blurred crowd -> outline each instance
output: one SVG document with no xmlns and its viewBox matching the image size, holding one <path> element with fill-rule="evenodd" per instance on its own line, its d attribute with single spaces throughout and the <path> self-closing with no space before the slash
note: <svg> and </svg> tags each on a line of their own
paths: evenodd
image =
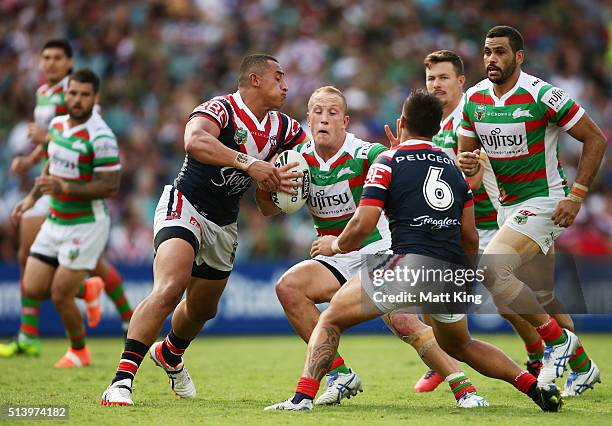
<svg viewBox="0 0 612 426">
<path fill-rule="evenodd" d="M 15 259 L 16 231 L 8 218 L 12 207 L 28 189 L 32 181 L 11 176 L 7 170 L 14 155 L 31 149 L 26 136 L 26 124 L 32 120 L 35 90 L 41 82 L 37 67 L 40 48 L 48 38 L 65 36 L 73 43 L 77 68 L 90 67 L 102 76 L 101 108 L 103 116 L 120 140 L 123 168 L 121 195 L 110 203 L 114 223 L 107 252 L 110 259 L 145 263 L 152 258 L 152 216 L 163 185 L 173 181 L 184 158 L 182 137 L 186 117 L 197 104 L 212 97 L 235 91 L 239 62 L 246 53 L 264 52 L 277 56 L 285 70 L 290 93 L 283 110 L 304 123 L 308 96 L 319 86 L 332 83 L 346 92 L 351 120 L 348 130 L 367 140 L 385 142 L 383 124 L 395 122 L 403 100 L 412 88 L 424 86 L 423 57 L 432 50 L 449 49 L 457 51 L 466 63 L 467 86 L 483 79 L 482 46 L 487 29 L 497 24 L 515 25 L 523 34 L 527 45 L 525 70 L 565 89 L 580 102 L 612 141 L 612 3 L 589 0 L 507 0 L 492 2 L 481 0 L 296 0 L 124 0 L 118 1 L 62 0 L 0 0 L 0 213 L 0 261 Z M 239 259 L 303 258 L 315 234 L 307 211 L 271 219 L 260 216 L 250 193 L 241 203 Z M 612 162 L 606 161 L 576 223 L 558 239 L 559 248 L 582 253 L 612 252 Z M 581 145 L 566 135 L 562 141 L 560 154 L 570 181 L 574 176 Z"/>
</svg>

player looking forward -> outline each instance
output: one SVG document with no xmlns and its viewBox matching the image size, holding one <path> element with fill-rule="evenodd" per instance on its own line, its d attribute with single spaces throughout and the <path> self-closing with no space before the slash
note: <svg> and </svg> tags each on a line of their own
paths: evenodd
<svg viewBox="0 0 612 426">
<path fill-rule="evenodd" d="M 467 91 L 460 131 L 458 163 L 477 188 L 480 175 L 479 147 L 486 151 L 500 188 L 501 204 L 498 214 L 500 229 L 485 250 L 481 266 L 488 270 L 487 285 L 499 307 L 507 307 L 534 327 L 546 346 L 538 381 L 547 384 L 562 376 L 569 365 L 573 370 L 564 389 L 564 395 L 578 395 L 599 380 L 599 370 L 586 354 L 577 336 L 567 328 L 563 329 L 540 305 L 554 296 L 551 289 L 539 299 L 515 274 L 519 268 L 534 267 L 547 276 L 545 280 L 552 282 L 553 268 L 538 267 L 544 263 L 554 264 L 553 242 L 562 230 L 573 223 L 602 160 L 606 144 L 605 136 L 584 110 L 562 90 L 520 70 L 524 57 L 523 37 L 515 28 L 497 25 L 487 33 L 484 45 L 484 62 L 487 78 Z M 557 158 L 559 131 L 565 131 L 584 144 L 575 183 L 568 190 L 565 174 Z"/>
<path fill-rule="evenodd" d="M 308 121 L 314 139 L 298 146 L 296 150 L 302 153 L 309 165 L 311 182 L 308 204 L 318 235 L 339 235 L 357 208 L 369 168 L 379 154 L 387 149 L 384 145 L 365 142 L 346 130 L 349 120 L 346 101 L 343 93 L 335 87 L 326 86 L 316 90 L 311 96 L 308 105 Z M 391 242 L 388 222 L 385 216 L 381 216 L 373 231 L 356 250 L 334 256 L 320 256 L 300 262 L 285 273 L 276 285 L 276 292 L 291 324 L 301 338 L 307 343 L 320 315 L 316 304 L 330 301 L 336 292 L 350 279 L 358 274 L 365 261 L 365 254 L 373 254 L 389 249 Z M 432 329 L 420 321 L 414 313 L 397 312 L 384 318 L 390 329 L 405 342 L 412 345 L 424 362 L 447 379 L 459 407 L 470 408 L 487 405 L 484 398 L 476 394 L 476 389 L 459 368 L 458 363 L 441 350 L 434 338 Z M 362 387 L 360 377 L 346 366 L 343 358 L 337 352 L 327 376 L 327 389 L 317 400 L 316 404 L 333 404 L 356 394 Z M 258 203 L 265 216 L 280 212 L 271 200 L 268 192 L 258 191 Z"/>
<path fill-rule="evenodd" d="M 155 363 L 167 372 L 174 392 L 184 398 L 195 398 L 196 390 L 182 360 L 182 355 L 207 321 L 216 315 L 217 306 L 232 269 L 237 243 L 237 219 L 240 199 L 254 179 L 260 189 L 268 191 L 279 189 L 294 194 L 297 183 L 290 181 L 295 175 L 286 171 L 298 164 L 293 162 L 279 169 L 268 162 L 278 151 L 292 148 L 305 140 L 306 136 L 298 122 L 277 110 L 282 106 L 288 89 L 281 65 L 272 56 L 256 54 L 245 57 L 240 65 L 238 92 L 214 98 L 196 107 L 189 117 L 184 136 L 186 154 L 183 166 L 173 185 L 166 185 L 155 212 L 154 233 L 155 258 L 153 266 L 154 288 L 136 309 L 128 331 L 126 343 L 115 376 L 99 402 L 103 405 L 132 405 L 132 383 L 141 362 L 148 350 Z M 172 312 L 172 329 L 163 342 L 154 343 L 162 328 L 165 318 Z M 180 300 L 186 290 L 186 299 Z"/>
<path fill-rule="evenodd" d="M 24 272 L 23 285 L 25 296 L 38 301 L 51 298 L 63 322 L 71 346 L 66 353 L 54 366 L 61 368 L 87 366 L 90 362 L 90 355 L 85 342 L 85 331 L 80 310 L 73 299 L 83 280 L 96 265 L 106 245 L 110 228 L 110 219 L 104 199 L 117 194 L 120 180 L 119 152 L 115 136 L 100 116 L 93 111 L 100 82 L 96 74 L 87 69 L 81 69 L 69 77 L 66 95 L 68 114 L 56 117 L 50 123 L 49 132 L 48 161 L 33 189 L 15 208 L 13 214 L 14 219 L 19 220 L 22 214 L 33 206 L 42 194 L 49 195 L 49 213 L 31 248 Z"/>
<path fill-rule="evenodd" d="M 46 82 L 36 90 L 36 106 L 34 110 L 34 122 L 28 125 L 28 134 L 35 147 L 29 155 L 15 157 L 11 166 L 12 173 L 25 174 L 41 160 L 44 167 L 49 125 L 54 117 L 67 113 L 66 92 L 68 81 L 73 65 L 73 50 L 67 39 L 51 39 L 45 43 L 41 51 L 39 66 Z M 77 297 L 85 299 L 89 326 L 94 328 L 100 320 L 100 309 L 97 298 L 102 287 L 113 302 L 120 314 L 125 330 L 133 312 L 125 295 L 121 277 L 115 268 L 102 257 L 92 272 L 93 277 L 85 280 L 79 289 Z M 9 357 L 17 355 L 39 355 L 41 351 L 39 329 L 40 302 L 24 295 L 21 284 L 21 326 L 16 339 L 8 344 L 0 344 L 0 357 Z M 42 195 L 34 206 L 23 214 L 19 223 L 19 242 L 18 257 L 22 274 L 34 240 L 49 212 L 49 195 Z"/>
</svg>

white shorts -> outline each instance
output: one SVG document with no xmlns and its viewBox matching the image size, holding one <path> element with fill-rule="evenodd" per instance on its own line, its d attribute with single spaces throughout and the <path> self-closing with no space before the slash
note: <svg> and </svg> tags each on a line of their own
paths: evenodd
<svg viewBox="0 0 612 426">
<path fill-rule="evenodd" d="M 190 202 L 176 189 L 171 185 L 166 185 L 156 208 L 154 223 L 154 230 L 155 250 L 164 241 L 171 238 L 180 238 L 186 240 L 193 246 L 195 254 L 195 265 L 203 265 L 204 269 L 194 267 L 193 274 L 198 277 L 212 279 L 220 279 L 226 277 L 232 269 L 238 243 L 237 239 L 238 233 L 236 223 L 220 226 L 208 220 L 196 210 Z"/>
<path fill-rule="evenodd" d="M 477 230 L 479 237 L 479 253 L 483 253 L 486 247 L 493 238 L 497 232 L 499 230 L 497 229 L 477 229 Z"/>
<path fill-rule="evenodd" d="M 365 265 L 366 259 L 366 255 L 370 254 L 374 254 L 381 251 L 388 250 L 390 246 L 390 241 L 383 239 L 372 243 L 358 251 L 346 253 L 337 254 L 333 256 L 327 256 L 319 255 L 313 258 L 313 260 L 317 260 L 329 265 L 338 271 L 344 277 L 345 282 L 360 272 L 361 267 Z"/>
<path fill-rule="evenodd" d="M 103 252 L 109 237 L 110 225 L 110 218 L 106 217 L 95 222 L 71 225 L 62 225 L 54 223 L 47 219 L 43 224 L 30 250 L 31 256 L 41 255 L 47 258 L 56 259 L 60 265 L 72 270 L 93 270 Z"/>
<path fill-rule="evenodd" d="M 546 255 L 555 240 L 561 233 L 564 229 L 554 224 L 551 218 L 552 214 L 561 198 L 536 197 L 512 206 L 500 206 L 498 213 L 498 223 L 499 227 L 506 226 L 528 237 L 539 245 L 543 253 Z"/>
<path fill-rule="evenodd" d="M 32 208 L 23 213 L 22 218 L 41 217 L 46 218 L 49 212 L 49 207 L 50 195 L 42 195 L 36 202 Z"/>
<path fill-rule="evenodd" d="M 361 272 L 361 283 L 363 291 L 381 312 L 386 313 L 397 311 L 405 311 L 411 307 L 424 305 L 423 298 L 430 292 L 437 294 L 443 294 L 448 293 L 439 286 L 421 281 L 415 282 L 406 281 L 401 278 L 404 274 L 400 274 L 400 279 L 388 279 L 381 276 L 376 277 L 368 272 L 374 269 L 387 272 L 393 269 L 402 271 L 406 268 L 417 271 L 421 270 L 445 268 L 449 264 L 425 256 L 413 254 L 408 254 L 403 256 L 383 255 L 372 256 L 368 258 L 368 266 Z M 447 323 L 452 323 L 460 321 L 465 317 L 465 313 L 449 312 L 455 310 L 449 304 L 448 309 L 438 303 L 435 313 L 431 312 L 431 316 L 438 322 Z M 457 288 L 452 280 L 447 287 L 452 290 Z M 383 266 L 386 256 L 389 261 Z M 410 299 L 411 294 L 414 298 Z"/>
</svg>

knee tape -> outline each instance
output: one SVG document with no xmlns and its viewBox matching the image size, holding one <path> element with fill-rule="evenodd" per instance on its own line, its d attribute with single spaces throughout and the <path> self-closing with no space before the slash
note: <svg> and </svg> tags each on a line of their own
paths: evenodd
<svg viewBox="0 0 612 426">
<path fill-rule="evenodd" d="M 538 290 L 534 292 L 539 302 L 542 306 L 545 306 L 551 303 L 555 298 L 554 290 Z"/>
<path fill-rule="evenodd" d="M 487 250 L 480 263 L 479 268 L 483 269 L 486 277 L 485 283 L 495 300 L 496 304 L 501 305 L 507 305 L 513 301 L 519 294 L 525 285 L 514 276 L 514 271 L 523 263 L 520 255 L 512 246 L 501 243 L 496 243 L 491 247 L 487 247 Z"/>
<path fill-rule="evenodd" d="M 392 314 L 383 315 L 383 319 L 391 331 L 399 338 L 406 343 L 410 344 L 417 352 L 420 358 L 436 343 L 432 328 L 423 323 L 413 314 L 402 314 L 407 316 L 403 319 L 409 319 L 408 323 L 403 324 L 404 326 L 401 331 L 397 330 L 393 325 L 390 317 Z M 408 316 L 413 317 L 415 318 L 409 318 Z"/>
</svg>

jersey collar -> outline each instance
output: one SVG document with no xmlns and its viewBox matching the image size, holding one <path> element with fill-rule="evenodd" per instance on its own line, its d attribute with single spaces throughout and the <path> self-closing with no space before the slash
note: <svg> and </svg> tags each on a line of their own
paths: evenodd
<svg viewBox="0 0 612 426">
<path fill-rule="evenodd" d="M 464 102 L 464 94 L 463 92 L 460 101 L 456 107 L 445 119 L 441 121 L 440 125 L 441 131 L 451 119 L 461 111 L 463 110 Z"/>
<path fill-rule="evenodd" d="M 422 145 L 426 145 L 430 148 L 436 148 L 436 145 L 430 141 L 421 140 L 415 139 L 409 139 L 401 143 L 397 146 L 407 146 Z"/>
<path fill-rule="evenodd" d="M 239 91 L 236 91 L 233 95 L 234 99 L 239 107 L 241 109 L 245 112 L 257 127 L 257 129 L 262 131 L 265 130 L 265 126 L 268 120 L 269 113 L 266 114 L 261 122 L 257 118 L 252 112 L 249 108 L 244 102 L 241 96 Z"/>
<path fill-rule="evenodd" d="M 318 154 L 316 150 L 316 146 L 314 146 L 313 151 L 315 158 L 319 163 L 320 167 L 319 167 L 321 171 L 329 171 L 332 164 L 345 152 L 345 148 L 347 145 L 354 137 L 353 133 L 346 132 L 345 140 L 334 156 L 331 157 L 328 161 L 324 161 Z"/>
<path fill-rule="evenodd" d="M 70 127 L 69 129 L 68 125 L 69 115 L 66 115 L 64 120 L 62 124 L 63 133 L 68 136 L 71 136 L 82 130 L 87 128 L 88 124 L 93 120 L 96 115 L 96 113 L 92 113 L 92 114 L 89 119 L 85 122 L 78 125 L 74 127 Z"/>
<path fill-rule="evenodd" d="M 489 81 L 489 94 L 494 101 L 496 107 L 504 106 L 507 99 L 514 94 L 514 93 L 522 83 L 523 79 L 526 74 L 522 70 L 515 85 L 506 93 L 499 99 L 495 94 L 493 88 L 493 83 Z"/>
</svg>

